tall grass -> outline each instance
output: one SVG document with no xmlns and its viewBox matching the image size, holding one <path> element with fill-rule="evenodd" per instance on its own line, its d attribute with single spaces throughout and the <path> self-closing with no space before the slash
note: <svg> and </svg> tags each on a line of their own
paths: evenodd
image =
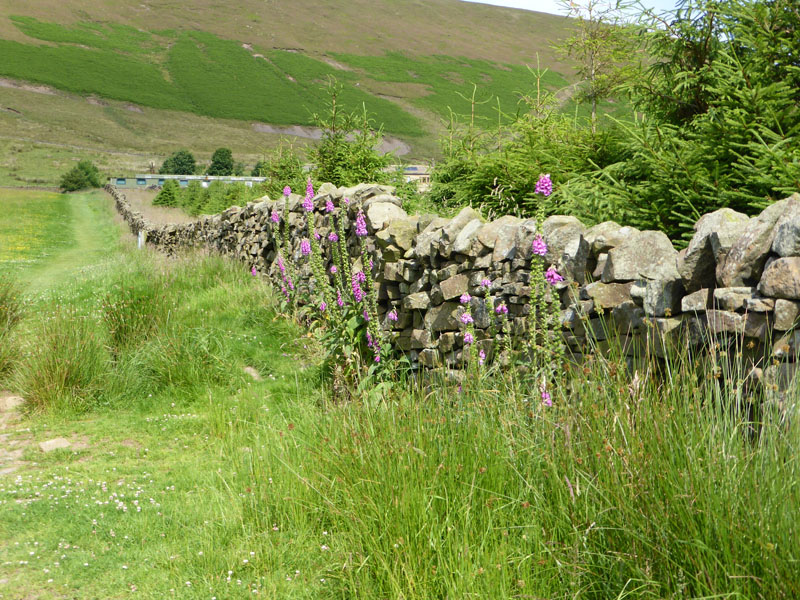
<svg viewBox="0 0 800 600">
<path fill-rule="evenodd" d="M 464 393 L 447 383 L 409 391 L 399 384 L 390 403 L 375 407 L 354 403 L 291 416 L 289 430 L 266 429 L 253 440 L 271 449 L 256 456 L 245 478 L 259 481 L 258 495 L 243 501 L 253 528 L 268 530 L 276 520 L 282 530 L 331 531 L 324 577 L 330 589 L 317 597 L 410 598 L 502 597 L 591 598 L 601 599 L 631 597 L 676 598 L 740 597 L 788 598 L 800 595 L 800 534 L 794 524 L 799 497 L 798 424 L 779 425 L 774 415 L 763 415 L 757 439 L 748 434 L 752 424 L 718 401 L 723 396 L 736 396 L 735 381 L 725 384 L 699 376 L 695 363 L 676 359 L 663 377 L 646 371 L 633 378 L 623 366 L 596 359 L 576 374 L 570 390 L 559 391 L 554 408 L 530 405 L 500 381 Z"/>
<path fill-rule="evenodd" d="M 275 327 L 256 316 L 262 315 L 272 301 L 263 283 L 253 278 L 245 269 L 219 258 L 192 256 L 169 262 L 158 256 L 122 255 L 71 290 L 65 303 L 63 294 L 37 308 L 43 317 L 32 323 L 12 382 L 34 411 L 78 412 L 100 407 L 122 407 L 150 398 L 178 396 L 190 401 L 206 395 L 208 389 L 219 386 L 229 391 L 244 382 L 243 367 L 252 366 L 264 374 L 270 372 L 269 352 L 258 335 Z"/>
<path fill-rule="evenodd" d="M 12 340 L 12 333 L 22 316 L 23 310 L 21 297 L 16 285 L 10 278 L 0 273 L 0 381 L 5 377 L 11 369 L 17 355 L 17 349 Z"/>
<path fill-rule="evenodd" d="M 23 391 L 28 407 L 35 411 L 59 411 L 68 413 L 81 412 L 91 407 L 98 401 L 108 369 L 109 357 L 100 334 L 94 323 L 84 316 L 64 308 L 57 308 L 54 312 L 46 315 L 36 324 L 28 352 L 20 361 L 16 375 L 16 386 Z"/>
</svg>

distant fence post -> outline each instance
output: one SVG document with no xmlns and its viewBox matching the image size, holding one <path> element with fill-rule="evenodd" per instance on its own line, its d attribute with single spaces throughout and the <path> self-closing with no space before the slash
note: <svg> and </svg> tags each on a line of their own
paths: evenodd
<svg viewBox="0 0 800 600">
<path fill-rule="evenodd" d="M 137 244 L 138 249 L 143 249 L 146 241 L 146 233 L 144 229 L 140 229 L 138 233 Z"/>
</svg>

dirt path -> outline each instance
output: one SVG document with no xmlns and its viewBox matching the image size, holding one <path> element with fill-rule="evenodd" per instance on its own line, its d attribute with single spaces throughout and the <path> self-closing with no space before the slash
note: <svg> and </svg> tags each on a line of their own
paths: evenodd
<svg viewBox="0 0 800 600">
<path fill-rule="evenodd" d="M 18 410 L 24 399 L 9 392 L 0 391 L 0 476 L 8 475 L 14 472 L 23 464 L 21 459 L 27 445 L 24 440 L 17 439 L 14 435 L 17 431 L 16 426 L 20 418 Z"/>
</svg>

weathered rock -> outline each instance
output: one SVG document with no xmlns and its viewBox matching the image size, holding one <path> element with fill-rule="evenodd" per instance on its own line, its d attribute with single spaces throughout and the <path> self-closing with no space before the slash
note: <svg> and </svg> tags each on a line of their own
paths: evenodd
<svg viewBox="0 0 800 600">
<path fill-rule="evenodd" d="M 521 226 L 521 223 L 510 223 L 499 228 L 494 247 L 492 259 L 495 263 L 514 259 L 516 252 L 516 243 L 517 233 Z"/>
<path fill-rule="evenodd" d="M 643 308 L 647 316 L 658 317 L 669 317 L 680 312 L 681 304 L 681 300 L 684 294 L 683 282 L 677 278 L 673 279 L 656 279 L 647 281 L 643 301 Z"/>
<path fill-rule="evenodd" d="M 713 294 L 714 306 L 719 309 L 725 311 L 738 311 L 744 309 L 747 299 L 753 298 L 756 294 L 756 289 L 752 287 L 725 287 L 715 289 Z"/>
<path fill-rule="evenodd" d="M 60 449 L 67 449 L 71 447 L 71 443 L 64 438 L 56 438 L 50 440 L 44 441 L 39 443 L 39 447 L 41 451 L 47 453 Z"/>
<path fill-rule="evenodd" d="M 800 256 L 800 194 L 796 193 L 789 200 L 793 200 L 778 220 L 775 227 L 774 238 L 771 250 L 781 257 Z"/>
<path fill-rule="evenodd" d="M 764 295 L 775 298 L 790 299 L 800 299 L 800 257 L 791 257 L 779 258 L 771 262 L 764 271 L 757 289 Z"/>
<path fill-rule="evenodd" d="M 376 238 L 387 244 L 395 245 L 404 252 L 412 248 L 417 234 L 417 227 L 419 219 L 415 217 L 411 217 L 406 219 L 398 219 L 391 221 L 387 227 L 376 234 Z"/>
<path fill-rule="evenodd" d="M 778 299 L 775 301 L 774 314 L 774 328 L 779 331 L 786 331 L 793 328 L 800 317 L 800 302 L 797 302 L 784 299 Z"/>
<path fill-rule="evenodd" d="M 430 332 L 424 329 L 415 329 L 411 331 L 410 338 L 410 344 L 412 349 L 420 349 L 429 347 L 431 344 L 431 336 Z"/>
<path fill-rule="evenodd" d="M 770 298 L 766 298 L 759 295 L 745 299 L 744 311 L 749 312 L 767 313 L 774 311 L 775 300 Z"/>
<path fill-rule="evenodd" d="M 703 288 L 684 296 L 681 301 L 681 310 L 686 313 L 697 312 L 705 312 L 710 306 L 711 290 L 707 288 Z"/>
<path fill-rule="evenodd" d="M 456 253 L 466 254 L 469 253 L 474 240 L 476 240 L 478 233 L 482 226 L 482 223 L 480 219 L 474 219 L 466 224 L 456 237 L 452 245 L 452 251 Z"/>
<path fill-rule="evenodd" d="M 590 250 L 590 246 L 581 234 L 572 237 L 566 244 L 560 258 L 557 262 L 557 268 L 560 274 L 580 284 L 584 283 Z"/>
<path fill-rule="evenodd" d="M 478 232 L 477 238 L 480 243 L 490 249 L 494 249 L 496 241 L 503 227 L 517 225 L 522 221 L 517 217 L 507 215 L 488 223 L 482 225 Z"/>
<path fill-rule="evenodd" d="M 402 306 L 404 310 L 426 310 L 431 307 L 431 299 L 428 293 L 424 292 L 415 293 L 409 294 L 402 299 Z"/>
<path fill-rule="evenodd" d="M 678 261 L 678 270 L 684 282 L 684 286 L 689 293 L 704 287 L 714 287 L 716 280 L 716 270 L 718 257 L 729 250 L 733 244 L 741 235 L 750 219 L 750 218 L 727 207 L 705 215 L 698 220 L 694 227 L 695 233 L 685 253 Z"/>
<path fill-rule="evenodd" d="M 382 193 L 371 197 L 367 200 L 362 203 L 363 210 L 367 211 L 373 204 L 382 203 L 388 203 L 393 204 L 398 207 L 402 207 L 402 200 L 394 195 L 386 193 Z"/>
<path fill-rule="evenodd" d="M 723 287 L 736 287 L 756 285 L 761 277 L 762 271 L 774 240 L 774 226 L 784 211 L 790 208 L 790 198 L 776 203 L 767 208 L 757 217 L 748 222 L 740 236 L 732 246 L 724 258 L 717 266 L 716 275 L 718 284 Z"/>
<path fill-rule="evenodd" d="M 609 250 L 607 259 L 601 280 L 605 283 L 636 280 L 646 273 L 648 277 L 654 277 L 662 270 L 666 269 L 671 260 L 677 274 L 677 269 L 674 265 L 677 253 L 669 239 L 663 232 L 646 231 L 633 234 L 626 238 L 621 245 Z"/>
<path fill-rule="evenodd" d="M 419 352 L 418 360 L 421 364 L 428 368 L 433 368 L 439 365 L 441 361 L 438 350 L 432 349 L 425 349 Z"/>
<path fill-rule="evenodd" d="M 780 363 L 782 364 L 768 366 L 764 371 L 763 376 L 763 381 L 767 390 L 769 390 L 774 387 L 779 391 L 784 391 L 795 385 L 798 372 L 800 369 L 800 363 Z"/>
<path fill-rule="evenodd" d="M 564 255 L 568 245 L 572 246 L 572 254 L 584 254 L 588 256 L 589 245 L 585 240 L 581 243 L 576 240 L 583 238 L 586 228 L 576 217 L 555 215 L 547 218 L 542 224 L 541 232 L 548 248 L 545 259 L 548 264 L 570 263 L 575 261 L 568 258 L 564 262 Z M 524 248 L 518 248 L 518 255 L 524 249 L 523 257 L 529 257 L 532 251 L 531 246 L 534 237 L 532 234 L 525 242 Z M 586 260 L 584 257 L 579 278 L 583 279 L 585 268 Z M 574 278 L 575 273 L 568 273 Z M 562 269 L 567 265 L 561 264 Z M 581 260 L 579 255 L 576 259 Z M 572 265 L 571 270 L 576 267 Z"/>
<path fill-rule="evenodd" d="M 611 309 L 631 300 L 631 292 L 632 283 L 611 283 L 593 282 L 582 288 L 581 295 L 582 299 L 588 300 L 589 299 L 593 300 L 595 308 L 604 309 Z"/>
<path fill-rule="evenodd" d="M 800 331 L 795 330 L 786 333 L 774 342 L 772 355 L 776 358 L 781 359 L 787 359 L 796 360 L 800 351 Z"/>
<path fill-rule="evenodd" d="M 593 254 L 598 255 L 605 253 L 614 248 L 620 245 L 629 237 L 634 234 L 640 231 L 636 229 L 628 226 L 622 226 L 612 221 L 606 221 L 588 229 L 585 235 L 585 238 L 589 244 Z"/>
<path fill-rule="evenodd" d="M 715 310 L 708 310 L 706 314 L 709 331 L 714 334 L 727 333 L 761 339 L 765 339 L 768 331 L 768 322 L 764 314 L 752 313 L 744 315 L 727 311 Z"/>
<path fill-rule="evenodd" d="M 367 224 L 371 230 L 376 231 L 380 230 L 395 220 L 407 219 L 408 215 L 404 210 L 395 204 L 387 202 L 379 202 L 371 205 L 366 211 L 366 216 Z"/>
<path fill-rule="evenodd" d="M 597 260 L 596 265 L 592 273 L 592 278 L 595 280 L 600 280 L 607 260 L 607 253 L 602 253 L 597 256 Z"/>
<path fill-rule="evenodd" d="M 444 226 L 450 222 L 446 219 L 439 218 L 434 220 L 417 236 L 414 251 L 415 256 L 422 258 L 430 256 L 432 247 L 438 243 L 442 236 Z"/>
<path fill-rule="evenodd" d="M 433 332 L 449 331 L 454 331 L 459 329 L 458 315 L 460 307 L 460 304 L 456 302 L 446 302 L 427 311 L 424 318 L 425 327 Z"/>
<path fill-rule="evenodd" d="M 451 220 L 449 224 L 444 227 L 442 237 L 442 241 L 447 244 L 453 243 L 459 234 L 471 221 L 476 220 L 481 221 L 481 214 L 470 207 L 465 207 Z"/>
<path fill-rule="evenodd" d="M 444 300 L 450 300 L 459 297 L 468 292 L 469 288 L 469 279 L 467 275 L 463 274 L 458 274 L 445 280 L 440 283 L 441 290 Z"/>
<path fill-rule="evenodd" d="M 626 301 L 615 307 L 611 312 L 617 330 L 622 334 L 630 334 L 642 331 L 644 328 L 644 323 L 645 313 L 644 309 L 638 306 L 632 301 Z"/>
</svg>

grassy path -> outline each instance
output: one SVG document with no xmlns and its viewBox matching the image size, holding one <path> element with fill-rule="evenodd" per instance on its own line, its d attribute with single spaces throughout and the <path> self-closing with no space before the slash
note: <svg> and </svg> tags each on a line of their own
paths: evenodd
<svg viewBox="0 0 800 600">
<path fill-rule="evenodd" d="M 269 540 L 244 516 L 257 483 L 248 466 L 255 428 L 268 422 L 286 430 L 285 406 L 298 397 L 313 405 L 312 377 L 297 378 L 309 360 L 295 330 L 275 314 L 267 286 L 237 266 L 213 259 L 170 260 L 135 249 L 124 241 L 125 231 L 115 222 L 108 197 L 102 193 L 37 196 L 24 192 L 4 197 L 15 219 L 0 219 L 0 240 L 27 239 L 0 263 L 0 272 L 13 272 L 30 303 L 14 340 L 28 357 L 17 371 L 0 384 L 33 400 L 38 392 L 46 397 L 61 380 L 81 378 L 87 356 L 114 344 L 102 327 L 104 311 L 122 307 L 129 298 L 124 290 L 147 289 L 154 293 L 148 300 L 167 309 L 163 315 L 144 306 L 145 317 L 160 320 L 157 326 L 137 330 L 111 362 L 106 358 L 82 394 L 94 397 L 93 411 L 77 415 L 70 404 L 26 415 L 26 408 L 0 411 L 0 599 L 91 598 L 211 598 L 251 598 L 255 594 L 293 596 L 279 591 L 287 584 L 286 576 L 309 566 L 307 557 L 287 557 L 285 565 L 278 565 Z M 69 330 L 98 335 L 98 345 L 69 346 Z M 57 438 L 68 447 L 44 453 L 38 444 Z M 50 244 L 19 233 L 48 231 Z M 26 360 L 35 364 L 26 371 Z"/>
<path fill-rule="evenodd" d="M 70 280 L 84 270 L 98 265 L 119 251 L 120 229 L 113 219 L 113 212 L 107 193 L 98 191 L 71 194 L 68 196 L 66 220 L 60 224 L 65 230 L 64 235 L 70 240 L 70 244 L 56 252 L 46 260 L 40 261 L 22 275 L 21 279 L 27 289 L 33 293 L 46 291 Z"/>
</svg>

